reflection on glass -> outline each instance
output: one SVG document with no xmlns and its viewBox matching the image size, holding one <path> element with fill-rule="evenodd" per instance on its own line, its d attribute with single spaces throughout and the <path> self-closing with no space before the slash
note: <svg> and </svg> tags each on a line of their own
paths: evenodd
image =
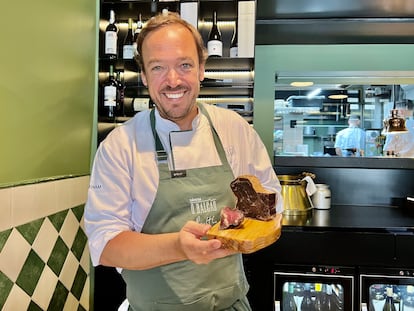
<svg viewBox="0 0 414 311">
<path fill-rule="evenodd" d="M 414 157 L 414 130 L 413 107 L 413 102 L 411 100 L 399 103 L 396 105 L 399 115 L 405 118 L 405 125 L 408 131 L 405 132 L 387 133 L 384 148 L 385 153 L 387 156 L 408 157 Z"/>
<path fill-rule="evenodd" d="M 374 284 L 369 287 L 369 304 L 368 311 L 381 311 L 385 310 L 385 304 L 391 302 L 395 309 L 395 310 L 414 311 L 414 285 L 407 285 L 399 284 L 401 285 L 391 284 Z M 387 310 L 390 309 L 388 305 Z"/>
<path fill-rule="evenodd" d="M 340 284 L 322 283 L 287 282 L 283 283 L 283 292 L 281 304 L 283 310 L 291 311 L 296 310 L 343 310 L 344 301 L 343 288 Z"/>
<path fill-rule="evenodd" d="M 336 84 L 316 83 L 312 86 L 302 87 L 294 87 L 283 81 L 277 81 L 275 88 L 274 115 L 274 155 L 289 156 L 310 156 L 314 157 L 351 156 L 376 157 L 392 156 L 401 157 L 414 157 L 414 122 L 413 115 L 414 85 L 408 84 Z M 384 120 L 395 106 L 399 110 L 399 114 L 405 118 L 408 133 L 402 133 L 386 135 L 382 134 Z M 351 120 L 359 117 L 359 121 Z"/>
</svg>

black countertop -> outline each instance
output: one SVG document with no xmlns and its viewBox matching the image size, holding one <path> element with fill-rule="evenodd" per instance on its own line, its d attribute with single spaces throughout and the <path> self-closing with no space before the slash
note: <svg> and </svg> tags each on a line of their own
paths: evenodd
<svg viewBox="0 0 414 311">
<path fill-rule="evenodd" d="M 333 205 L 329 210 L 321 210 L 313 209 L 306 215 L 298 215 L 292 216 L 284 215 L 283 220 L 283 230 L 288 231 L 296 231 L 300 230 L 305 231 L 355 231 L 362 232 L 366 231 L 373 232 L 406 232 L 414 234 L 414 207 L 382 206 L 365 206 L 343 205 Z"/>
</svg>

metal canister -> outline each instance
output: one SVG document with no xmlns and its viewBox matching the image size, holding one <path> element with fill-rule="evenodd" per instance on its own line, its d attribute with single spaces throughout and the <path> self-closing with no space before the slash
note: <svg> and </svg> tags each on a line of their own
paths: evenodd
<svg viewBox="0 0 414 311">
<path fill-rule="evenodd" d="M 304 215 L 308 213 L 312 208 L 312 203 L 306 191 L 307 182 L 303 179 L 304 175 L 278 175 L 279 180 L 281 184 L 281 193 L 283 200 L 284 215 Z"/>
<path fill-rule="evenodd" d="M 319 209 L 329 209 L 331 205 L 331 192 L 329 188 L 329 185 L 325 184 L 315 184 L 316 188 L 316 192 L 313 194 L 311 198 L 313 203 L 314 208 Z"/>
</svg>

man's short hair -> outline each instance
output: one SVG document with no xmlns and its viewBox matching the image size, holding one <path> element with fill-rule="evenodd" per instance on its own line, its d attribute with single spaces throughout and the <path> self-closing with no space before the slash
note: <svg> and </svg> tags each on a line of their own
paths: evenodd
<svg viewBox="0 0 414 311">
<path fill-rule="evenodd" d="M 360 120 L 360 116 L 358 115 L 351 115 L 349 118 L 350 121 L 355 121 Z"/>
</svg>

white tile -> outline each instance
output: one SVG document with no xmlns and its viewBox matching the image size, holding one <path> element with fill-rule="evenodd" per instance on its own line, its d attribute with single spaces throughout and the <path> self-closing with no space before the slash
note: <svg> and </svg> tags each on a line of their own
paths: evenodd
<svg viewBox="0 0 414 311">
<path fill-rule="evenodd" d="M 36 197 L 36 184 L 30 185 L 20 186 L 12 188 L 12 214 L 13 226 L 18 226 L 32 221 L 40 218 L 39 213 L 35 205 Z"/>
<path fill-rule="evenodd" d="M 68 247 L 71 248 L 77 232 L 79 228 L 79 222 L 75 216 L 72 211 L 69 211 L 65 219 L 61 229 L 60 231 L 60 235 Z"/>
<path fill-rule="evenodd" d="M 37 183 L 35 189 L 35 204 L 37 211 L 38 218 L 47 216 L 55 213 L 61 211 L 60 206 L 56 202 L 56 181 L 50 181 L 52 182 Z"/>
<path fill-rule="evenodd" d="M 37 303 L 43 310 L 47 310 L 56 287 L 58 279 L 51 269 L 46 265 L 42 272 L 41 276 L 38 282 L 34 292 L 32 296 L 33 301 Z"/>
<path fill-rule="evenodd" d="M 12 205 L 13 225 L 18 226 L 35 220 L 55 213 L 61 210 L 56 201 L 56 184 L 55 181 L 40 183 L 16 187 L 12 188 Z"/>
<path fill-rule="evenodd" d="M 56 186 L 55 184 L 56 190 L 56 204 L 62 208 L 62 210 L 72 208 L 71 204 L 72 190 L 72 179 L 70 178 L 68 179 L 64 179 L 56 181 Z"/>
<path fill-rule="evenodd" d="M 59 276 L 60 281 L 67 287 L 65 288 L 71 289 L 75 276 L 77 269 L 78 271 L 79 264 L 76 258 L 73 254 L 72 252 L 69 252 L 67 257 L 62 268 L 61 272 Z"/>
<path fill-rule="evenodd" d="M 32 247 L 43 261 L 47 262 L 50 256 L 54 246 L 58 237 L 58 233 L 48 218 L 45 219 L 37 235 Z"/>
<path fill-rule="evenodd" d="M 0 253 L 0 271 L 1 271 L 14 282 L 16 282 L 18 276 L 31 249 L 30 245 L 16 229 L 13 229 L 4 247 Z"/>
<path fill-rule="evenodd" d="M 68 209 L 85 203 L 86 201 L 89 184 L 89 176 L 81 176 L 83 177 L 69 178 L 61 180 L 56 183 L 56 189 L 57 197 L 59 201 L 59 205 L 61 205 Z"/>
<path fill-rule="evenodd" d="M 88 184 L 89 186 L 89 175 L 75 178 L 68 178 L 60 180 L 13 187 L 0 190 L 0 198 L 1 208 L 9 206 L 9 212 L 5 211 L 5 216 L 0 221 L 0 228 L 8 228 L 21 225 L 52 214 L 86 203 Z"/>
<path fill-rule="evenodd" d="M 12 215 L 12 192 L 11 188 L 6 188 L 4 189 L 0 189 L 0 215 L 1 213 L 0 222 L 0 231 L 3 231 L 8 229 L 12 227 L 13 226 Z"/>
<path fill-rule="evenodd" d="M 30 297 L 19 287 L 15 284 L 14 285 L 6 302 L 3 307 L 2 311 L 11 311 L 24 310 L 28 310 L 28 309 L 30 302 Z"/>
<path fill-rule="evenodd" d="M 72 207 L 80 205 L 85 203 L 86 202 L 89 184 L 89 176 L 85 176 L 77 178 L 76 177 L 73 191 L 73 205 Z"/>
<path fill-rule="evenodd" d="M 80 300 L 80 302 L 85 309 L 88 310 L 89 310 L 90 292 L 90 279 L 91 278 L 87 277 L 84 288 L 83 289 L 82 294 Z"/>
<path fill-rule="evenodd" d="M 77 299 L 73 295 L 73 294 L 69 292 L 69 293 L 66 300 L 64 307 L 62 311 L 69 311 L 78 310 L 79 303 Z"/>
<path fill-rule="evenodd" d="M 90 268 L 90 254 L 88 244 L 86 243 L 83 253 L 81 257 L 80 264 L 83 269 L 89 274 Z"/>
</svg>

